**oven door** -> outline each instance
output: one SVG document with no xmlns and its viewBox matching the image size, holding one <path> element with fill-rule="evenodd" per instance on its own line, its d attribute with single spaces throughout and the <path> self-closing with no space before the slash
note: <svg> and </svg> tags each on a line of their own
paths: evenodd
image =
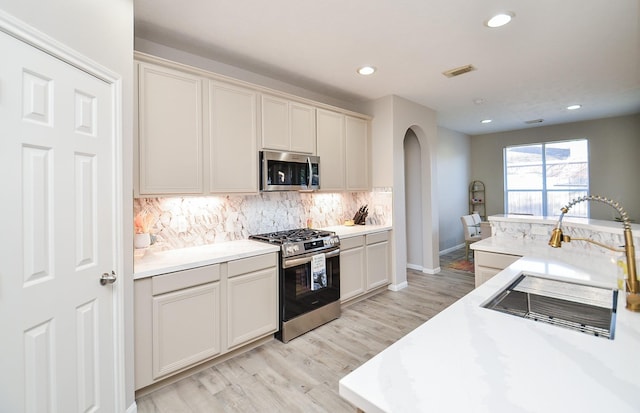
<svg viewBox="0 0 640 413">
<path fill-rule="evenodd" d="M 339 247 L 322 253 L 311 253 L 300 256 L 283 259 L 283 282 L 281 286 L 282 321 L 287 321 L 340 299 L 340 276 Z"/>
</svg>

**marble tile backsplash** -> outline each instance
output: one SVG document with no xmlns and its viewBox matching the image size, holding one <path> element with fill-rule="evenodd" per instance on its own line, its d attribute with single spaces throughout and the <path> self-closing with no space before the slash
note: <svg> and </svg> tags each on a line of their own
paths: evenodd
<svg viewBox="0 0 640 413">
<path fill-rule="evenodd" d="M 246 239 L 249 235 L 295 228 L 306 227 L 308 222 L 315 228 L 338 225 L 351 218 L 362 205 L 369 205 L 367 224 L 380 225 L 391 225 L 392 217 L 392 193 L 390 188 L 376 188 L 372 192 L 336 193 L 267 192 L 254 195 L 233 195 L 198 197 L 134 198 L 134 216 L 142 211 L 153 214 L 156 218 L 151 234 L 155 241 L 149 249 L 156 250 L 169 250 L 241 239 Z"/>
<path fill-rule="evenodd" d="M 552 230 L 556 225 L 555 221 L 549 224 L 513 222 L 505 221 L 491 221 L 492 232 L 492 236 L 502 238 L 518 240 L 532 241 L 533 244 L 546 245 L 549 241 Z M 587 238 L 604 244 L 609 246 L 620 247 L 624 246 L 624 238 L 622 234 L 605 231 L 594 230 L 578 226 L 574 226 L 569 222 L 565 221 L 562 226 L 563 231 L 565 235 L 570 235 L 572 239 Z M 611 251 L 587 242 L 574 242 L 568 243 L 564 242 L 562 248 L 563 250 L 580 255 L 598 255 L 604 257 L 608 257 L 614 255 L 620 255 L 620 253 L 612 253 Z M 640 240 L 640 235 L 633 232 L 634 244 L 639 246 Z M 622 232 L 622 224 L 620 224 L 620 229 Z"/>
</svg>

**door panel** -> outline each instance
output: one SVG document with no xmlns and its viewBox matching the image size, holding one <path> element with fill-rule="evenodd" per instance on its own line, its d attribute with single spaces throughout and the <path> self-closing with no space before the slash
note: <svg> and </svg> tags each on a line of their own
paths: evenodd
<svg viewBox="0 0 640 413">
<path fill-rule="evenodd" d="M 115 270 L 114 158 L 115 140 L 113 116 L 115 94 L 110 85 L 45 53 L 0 32 L 0 47 L 10 59 L 4 59 L 0 69 L 0 124 L 3 128 L 0 143 L 0 161 L 4 172 L 0 178 L 0 191 L 7 196 L 3 200 L 3 236 L 0 243 L 0 329 L 3 333 L 0 349 L 0 411 L 21 411 L 30 412 L 115 411 L 113 304 L 112 286 L 100 286 L 100 275 Z"/>
</svg>

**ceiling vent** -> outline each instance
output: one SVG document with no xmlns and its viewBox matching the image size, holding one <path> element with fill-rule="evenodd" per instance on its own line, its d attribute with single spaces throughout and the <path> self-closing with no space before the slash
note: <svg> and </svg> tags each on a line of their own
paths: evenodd
<svg viewBox="0 0 640 413">
<path fill-rule="evenodd" d="M 446 77 L 451 78 L 476 70 L 476 68 L 470 64 L 464 66 L 448 70 L 442 73 L 446 76 Z"/>
<path fill-rule="evenodd" d="M 533 119 L 535 120 L 530 120 L 523 122 L 526 124 L 532 124 L 541 123 L 545 120 L 543 119 Z"/>
</svg>

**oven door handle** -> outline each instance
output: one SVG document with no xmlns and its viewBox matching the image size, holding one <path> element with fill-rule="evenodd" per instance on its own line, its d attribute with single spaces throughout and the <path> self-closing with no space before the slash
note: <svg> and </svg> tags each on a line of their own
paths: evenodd
<svg viewBox="0 0 640 413">
<path fill-rule="evenodd" d="M 316 255 L 323 253 L 318 251 L 318 253 L 314 253 L 298 258 L 292 258 L 283 260 L 283 268 L 289 268 L 297 266 L 306 264 L 312 261 L 312 257 Z M 325 253 L 325 258 L 332 258 L 340 255 L 340 249 L 338 248 Z"/>
</svg>

